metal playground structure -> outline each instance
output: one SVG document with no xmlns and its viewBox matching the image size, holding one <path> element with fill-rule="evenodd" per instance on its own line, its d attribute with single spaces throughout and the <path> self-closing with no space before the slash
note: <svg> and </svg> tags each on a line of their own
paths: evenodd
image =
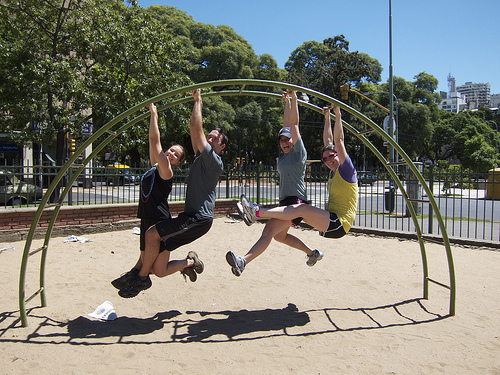
<svg viewBox="0 0 500 375">
<path fill-rule="evenodd" d="M 428 299 L 430 282 L 449 290 L 449 315 L 455 315 L 456 288 L 454 266 L 450 242 L 445 225 L 436 201 L 419 170 L 406 153 L 393 138 L 369 118 L 346 104 L 334 98 L 309 88 L 282 82 L 248 79 L 231 79 L 199 83 L 172 90 L 146 100 L 123 112 L 107 123 L 86 139 L 67 161 L 55 177 L 39 204 L 26 239 L 20 268 L 19 289 L 19 307 L 22 326 L 28 326 L 26 304 L 39 294 L 42 308 L 47 306 L 45 290 L 45 267 L 51 234 L 61 206 L 72 185 L 88 164 L 113 140 L 132 126 L 149 118 L 150 114 L 143 111 L 150 103 L 159 102 L 166 103 L 158 106 L 158 113 L 165 111 L 172 107 L 192 101 L 191 90 L 202 88 L 202 97 L 229 96 L 248 96 L 281 99 L 283 89 L 295 90 L 307 94 L 307 96 L 338 105 L 342 110 L 354 116 L 363 127 L 361 130 L 343 120 L 343 127 L 371 150 L 384 166 L 401 192 L 406 203 L 415 227 L 415 237 L 420 244 L 423 272 L 423 298 Z M 430 278 L 425 244 L 430 242 L 442 245 L 447 258 L 449 277 L 447 283 Z M 440 229 L 441 238 L 437 240 L 423 235 L 413 203 L 423 203 L 430 204 L 435 212 Z M 403 165 L 410 169 L 425 191 L 428 198 L 416 200 L 411 198 L 398 176 L 397 169 Z M 39 276 L 39 288 L 26 299 L 26 274 L 29 257 L 41 253 Z M 391 146 L 398 155 L 397 162 L 388 161 L 366 136 L 375 133 Z M 52 211 L 51 217 L 45 233 L 43 245 L 36 249 L 31 249 L 34 234 L 42 214 Z M 56 203 L 49 203 L 48 200 L 70 168 L 73 172 Z M 299 105 L 321 114 L 323 108 L 310 102 L 298 99 Z M 81 164 L 74 163 L 92 143 L 92 152 L 84 158 Z M 102 137 L 106 137 L 98 145 L 93 143 Z"/>
</svg>

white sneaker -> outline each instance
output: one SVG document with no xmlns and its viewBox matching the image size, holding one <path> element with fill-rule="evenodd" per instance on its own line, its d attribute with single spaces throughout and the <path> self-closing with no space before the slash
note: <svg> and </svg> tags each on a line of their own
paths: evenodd
<svg viewBox="0 0 500 375">
<path fill-rule="evenodd" d="M 241 206 L 243 210 L 245 215 L 243 217 L 248 226 L 254 223 L 257 219 L 256 213 L 260 206 L 246 199 L 245 195 L 243 193 L 240 198 Z"/>
<path fill-rule="evenodd" d="M 319 261 L 323 258 L 324 254 L 318 250 L 314 249 L 310 256 L 308 254 L 306 264 L 311 267 L 313 266 Z"/>
</svg>

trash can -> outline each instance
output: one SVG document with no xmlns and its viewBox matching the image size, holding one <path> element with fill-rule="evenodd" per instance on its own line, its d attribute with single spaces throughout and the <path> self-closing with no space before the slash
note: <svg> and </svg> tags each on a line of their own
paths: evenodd
<svg viewBox="0 0 500 375">
<path fill-rule="evenodd" d="M 488 177 L 486 185 L 486 198 L 489 199 L 500 199 L 500 168 L 496 168 L 488 171 Z"/>
<path fill-rule="evenodd" d="M 406 189 L 409 199 L 416 200 L 422 200 L 422 187 L 419 181 L 413 172 L 408 168 L 408 174 L 407 185 Z M 411 202 L 414 210 L 417 215 L 421 214 L 422 210 L 421 204 L 418 202 Z M 421 174 L 423 171 L 423 162 L 413 162 Z M 410 215 L 408 208 L 406 206 L 406 216 Z"/>
<path fill-rule="evenodd" d="M 393 212 L 395 207 L 395 187 L 391 186 L 385 188 L 384 196 L 385 204 L 385 210 L 391 212 Z"/>
</svg>

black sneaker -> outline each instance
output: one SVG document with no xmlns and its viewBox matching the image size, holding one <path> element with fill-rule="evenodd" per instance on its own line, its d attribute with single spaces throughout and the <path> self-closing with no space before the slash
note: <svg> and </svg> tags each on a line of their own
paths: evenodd
<svg viewBox="0 0 500 375">
<path fill-rule="evenodd" d="M 229 251 L 226 255 L 226 259 L 228 263 L 232 268 L 232 273 L 236 276 L 240 276 L 243 271 L 245 268 L 246 263 L 244 259 L 240 256 L 235 256 L 233 252 Z"/>
<path fill-rule="evenodd" d="M 115 288 L 119 290 L 128 285 L 136 278 L 139 273 L 139 269 L 135 268 L 134 268 L 129 271 L 123 274 L 118 278 L 112 281 L 111 283 Z"/>
<path fill-rule="evenodd" d="M 192 251 L 189 251 L 189 252 L 186 259 L 190 259 L 193 260 L 194 264 L 193 267 L 192 267 L 197 274 L 201 274 L 203 272 L 204 268 L 204 264 L 199 258 L 196 252 Z"/>
<path fill-rule="evenodd" d="M 187 267 L 181 271 L 180 272 L 183 276 L 185 281 L 187 282 L 187 277 L 189 278 L 191 282 L 195 282 L 197 279 L 197 274 L 195 271 L 194 267 Z"/>
<path fill-rule="evenodd" d="M 149 289 L 152 285 L 151 279 L 148 274 L 147 279 L 143 280 L 138 276 L 128 285 L 120 289 L 118 293 L 120 297 L 125 298 L 131 298 L 136 296 L 142 291 Z"/>
</svg>

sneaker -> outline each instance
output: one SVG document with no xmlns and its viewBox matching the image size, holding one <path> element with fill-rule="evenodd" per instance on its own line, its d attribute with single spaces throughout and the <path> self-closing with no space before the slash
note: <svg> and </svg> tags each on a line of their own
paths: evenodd
<svg viewBox="0 0 500 375">
<path fill-rule="evenodd" d="M 118 278 L 112 281 L 111 283 L 115 288 L 119 290 L 128 285 L 136 278 L 139 273 L 139 269 L 135 268 L 134 268 L 129 271 L 123 274 Z"/>
<path fill-rule="evenodd" d="M 226 259 L 228 263 L 232 268 L 232 273 L 236 276 L 240 276 L 243 271 L 245 268 L 246 263 L 243 257 L 237 256 L 235 256 L 233 252 L 229 251 L 226 255 Z"/>
<path fill-rule="evenodd" d="M 197 279 L 197 274 L 195 271 L 194 267 L 187 267 L 180 271 L 180 272 L 184 278 L 185 282 L 187 282 L 187 277 L 189 278 L 191 282 L 195 282 Z"/>
<path fill-rule="evenodd" d="M 244 221 L 247 226 L 251 226 L 253 223 L 254 222 L 249 221 L 244 211 L 242 204 L 239 202 L 237 202 L 237 209 L 240 216 Z"/>
<path fill-rule="evenodd" d="M 306 264 L 311 267 L 313 266 L 319 261 L 323 258 L 324 254 L 318 250 L 314 249 L 310 256 L 308 254 Z"/>
<path fill-rule="evenodd" d="M 120 297 L 125 298 L 131 298 L 136 296 L 142 291 L 146 290 L 150 288 L 152 284 L 149 274 L 145 280 L 143 280 L 138 276 L 128 285 L 120 289 L 118 293 Z"/>
<path fill-rule="evenodd" d="M 244 212 L 246 216 L 246 221 L 247 219 L 250 223 L 254 223 L 257 219 L 256 213 L 260 206 L 246 199 L 245 195 L 243 193 L 240 198 L 241 205 Z"/>
<path fill-rule="evenodd" d="M 186 258 L 186 259 L 190 259 L 193 260 L 194 264 L 192 267 L 197 274 L 201 274 L 203 272 L 204 268 L 204 264 L 199 258 L 196 252 L 190 250 Z"/>
</svg>

